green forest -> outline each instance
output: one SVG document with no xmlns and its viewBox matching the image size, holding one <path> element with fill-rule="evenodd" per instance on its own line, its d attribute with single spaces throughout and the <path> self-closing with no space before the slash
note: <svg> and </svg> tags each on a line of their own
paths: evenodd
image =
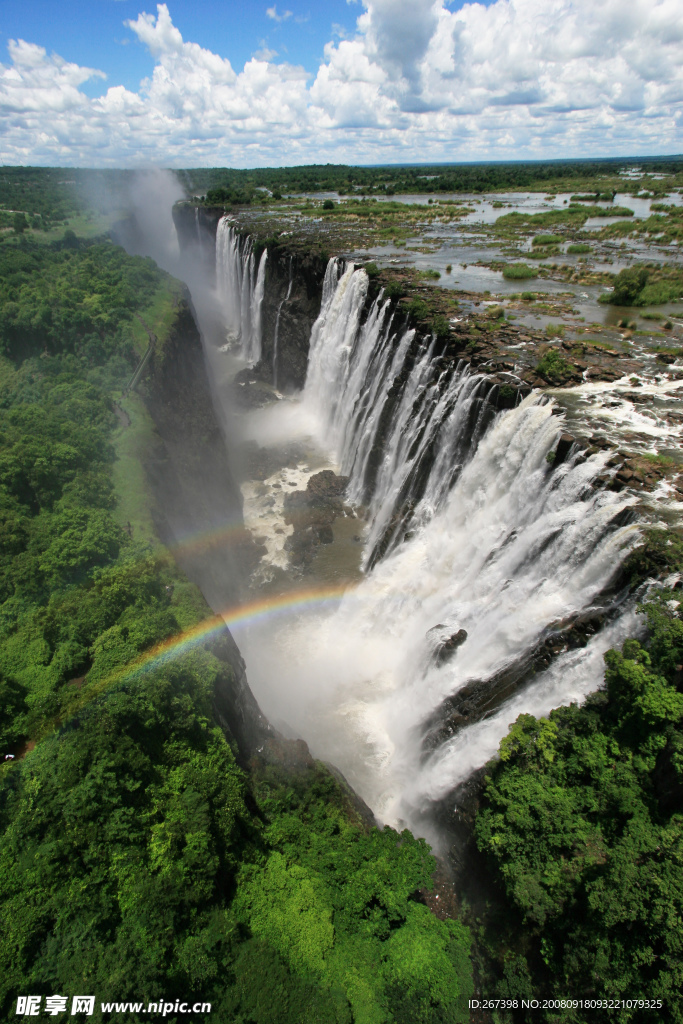
<svg viewBox="0 0 683 1024">
<path fill-rule="evenodd" d="M 287 766 L 277 749 L 245 770 L 232 743 L 217 726 L 212 705 L 213 685 L 231 671 L 216 646 L 194 650 L 161 667 L 129 672 L 141 653 L 209 617 L 211 611 L 159 542 L 141 542 L 136 523 L 121 522 L 122 493 L 117 489 L 117 404 L 147 339 L 138 318 L 162 335 L 175 287 L 151 261 L 128 255 L 105 239 L 85 243 L 69 231 L 55 244 L 13 233 L 0 248 L 0 481 L 2 585 L 0 596 L 0 753 L 16 756 L 0 765 L 0 923 L 0 1003 L 3 1020 L 13 1016 L 17 995 L 93 991 L 103 1001 L 197 998 L 212 1004 L 212 1019 L 250 1023 L 465 1021 L 473 987 L 469 929 L 459 921 L 437 919 L 416 894 L 430 886 L 435 863 L 424 841 L 386 829 L 367 828 L 341 783 L 307 756 Z"/>
<path fill-rule="evenodd" d="M 504 970 L 496 990 L 507 998 L 530 999 L 542 992 L 547 998 L 661 1000 L 661 1010 L 571 1011 L 549 1015 L 549 1020 L 683 1020 L 680 994 L 683 989 L 683 684 L 683 623 L 675 613 L 679 592 L 665 591 L 645 604 L 649 637 L 644 643 L 631 639 L 606 655 L 605 689 L 589 697 L 584 705 L 557 709 L 545 720 L 522 714 L 500 746 L 500 759 L 490 766 L 475 828 L 476 840 L 505 899 L 488 925 L 490 943 Z"/>
</svg>

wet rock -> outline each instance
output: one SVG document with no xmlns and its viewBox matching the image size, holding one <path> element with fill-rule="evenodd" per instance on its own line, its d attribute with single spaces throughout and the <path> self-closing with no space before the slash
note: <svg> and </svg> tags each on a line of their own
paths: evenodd
<svg viewBox="0 0 683 1024">
<path fill-rule="evenodd" d="M 284 499 L 284 521 L 293 527 L 293 534 L 286 540 L 285 549 L 289 552 L 292 563 L 304 568 L 310 565 L 320 544 L 330 544 L 334 541 L 333 524 L 338 517 L 348 514 L 343 502 L 343 496 L 348 485 L 348 477 L 337 476 L 332 470 L 325 470 L 310 477 L 305 491 L 298 490 L 287 493 Z"/>
<path fill-rule="evenodd" d="M 336 475 L 332 470 L 324 470 L 310 477 L 307 486 L 307 492 L 318 497 L 337 497 L 341 496 L 345 493 L 350 478 Z"/>
<path fill-rule="evenodd" d="M 601 609 L 592 609 L 584 613 L 557 622 L 550 626 L 545 635 L 533 648 L 517 661 L 487 680 L 475 680 L 468 683 L 455 694 L 445 699 L 440 706 L 426 721 L 422 747 L 426 755 L 458 732 L 461 728 L 488 717 L 509 697 L 535 673 L 548 667 L 555 657 L 569 650 L 584 647 L 605 623 L 605 612 Z M 440 623 L 427 632 L 427 638 L 439 642 L 449 628 Z M 454 640 L 466 631 L 461 630 L 446 639 Z M 436 658 L 440 657 L 440 648 L 437 647 Z"/>
<path fill-rule="evenodd" d="M 564 462 L 568 456 L 576 440 L 574 436 L 566 432 L 561 434 L 557 447 L 555 451 L 554 466 L 557 466 Z"/>
<path fill-rule="evenodd" d="M 434 646 L 434 657 L 439 665 L 449 660 L 456 652 L 461 645 L 466 641 L 468 634 L 465 629 L 461 628 L 448 636 L 448 627 L 443 624 L 438 624 L 427 632 L 426 637 Z"/>
</svg>

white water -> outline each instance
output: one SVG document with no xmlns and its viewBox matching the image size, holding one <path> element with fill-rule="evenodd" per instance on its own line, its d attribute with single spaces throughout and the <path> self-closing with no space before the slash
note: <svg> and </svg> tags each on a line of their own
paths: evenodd
<svg viewBox="0 0 683 1024">
<path fill-rule="evenodd" d="M 496 415 L 486 400 L 487 382 L 464 367 L 439 369 L 434 363 L 434 342 L 419 347 L 413 332 L 392 321 L 388 304 L 379 296 L 361 325 L 369 281 L 366 274 L 331 261 L 326 274 L 321 312 L 312 332 L 307 382 L 298 408 L 284 402 L 268 411 L 271 435 L 283 438 L 294 420 L 315 425 L 320 443 L 332 450 L 342 471 L 350 476 L 350 498 L 367 502 L 371 518 L 367 548 L 371 552 L 406 499 L 412 502 L 411 535 L 395 530 L 389 552 L 333 610 L 292 614 L 286 620 L 236 631 L 253 690 L 270 720 L 307 739 L 315 754 L 337 765 L 383 821 L 406 822 L 424 832 L 420 817 L 429 801 L 442 798 L 493 755 L 499 742 L 518 713 L 546 714 L 551 708 L 582 697 L 602 684 L 602 652 L 634 629 L 633 615 L 621 617 L 583 649 L 562 656 L 490 717 L 468 727 L 427 756 L 422 748 L 427 719 L 469 682 L 485 682 L 529 656 L 552 625 L 592 606 L 636 540 L 635 526 L 614 527 L 615 516 L 635 501 L 630 495 L 592 489 L 592 481 L 605 469 L 606 453 L 581 462 L 575 458 L 551 470 L 546 459 L 563 428 L 563 420 L 541 396 L 531 395 L 513 410 Z M 438 624 L 444 637 L 465 628 L 468 637 L 449 662 L 435 661 L 435 641 L 426 635 Z"/>
<path fill-rule="evenodd" d="M 277 390 L 278 382 L 278 361 L 279 351 L 278 347 L 279 335 L 279 328 L 282 306 L 290 299 L 293 283 L 293 259 L 290 255 L 289 270 L 289 279 L 287 292 L 285 297 L 278 306 L 274 331 L 273 348 L 273 385 Z"/>
<path fill-rule="evenodd" d="M 396 329 L 382 294 L 373 304 L 365 323 L 359 327 L 369 282 L 364 270 L 344 269 L 333 259 L 328 266 L 324 285 L 321 313 L 312 330 L 307 379 L 303 396 L 305 408 L 317 415 L 322 435 L 332 448 L 343 474 L 350 476 L 349 499 L 369 503 L 372 519 L 366 551 L 369 560 L 393 518 L 409 500 L 414 507 L 412 528 L 426 523 L 443 503 L 470 452 L 474 449 L 493 410 L 485 406 L 485 376 L 471 373 L 466 365 L 434 373 L 434 340 L 414 353 L 415 331 Z M 389 415 L 382 413 L 393 382 L 402 371 L 408 377 L 402 392 Z M 381 447 L 381 460 L 375 455 Z"/>
<path fill-rule="evenodd" d="M 309 740 L 315 752 L 336 764 L 384 821 L 412 820 L 414 807 L 444 794 L 493 754 L 489 736 L 468 727 L 458 739 L 463 755 L 446 757 L 443 748 L 421 764 L 422 725 L 443 700 L 474 680 L 486 680 L 517 661 L 537 643 L 549 625 L 591 605 L 634 539 L 634 527 L 609 530 L 610 520 L 633 499 L 610 492 L 592 492 L 587 485 L 604 465 L 605 456 L 595 456 L 582 465 L 564 465 L 549 474 L 545 458 L 561 425 L 548 407 L 529 397 L 519 408 L 500 415 L 463 471 L 444 506 L 414 537 L 379 564 L 333 613 L 291 620 L 267 640 L 253 632 L 247 639 L 246 651 L 251 683 L 266 712 Z M 469 636 L 450 663 L 435 665 L 427 632 L 440 623 L 446 636 L 464 627 Z M 499 739 L 520 711 L 545 714 L 544 689 L 538 676 L 533 688 L 498 716 Z M 586 693 L 600 685 L 603 665 L 587 649 L 573 654 Z M 575 699 L 576 679 L 552 683 L 555 705 Z"/>
<path fill-rule="evenodd" d="M 240 236 L 235 230 L 228 216 L 223 216 L 218 223 L 216 239 L 216 259 L 217 289 L 223 304 L 228 341 L 241 346 L 241 353 L 248 362 L 255 364 L 260 360 L 262 352 L 262 335 L 261 310 L 265 287 L 265 273 L 267 258 L 267 250 L 263 251 L 256 269 L 251 239 Z"/>
</svg>

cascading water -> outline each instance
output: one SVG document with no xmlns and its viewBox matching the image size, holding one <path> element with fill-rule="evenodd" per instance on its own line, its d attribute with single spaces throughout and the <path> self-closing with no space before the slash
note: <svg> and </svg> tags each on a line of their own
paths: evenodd
<svg viewBox="0 0 683 1024">
<path fill-rule="evenodd" d="M 263 250 L 256 269 L 252 240 L 238 234 L 227 216 L 223 216 L 218 223 L 216 238 L 216 274 L 218 291 L 224 306 L 226 327 L 229 341 L 240 343 L 242 355 L 253 365 L 260 360 L 262 352 L 262 335 L 261 310 L 265 288 L 265 273 L 268 249 Z"/>
<path fill-rule="evenodd" d="M 277 311 L 274 331 L 273 348 L 273 385 L 276 389 L 278 385 L 278 363 L 279 351 L 278 347 L 279 337 L 279 328 L 281 312 L 283 305 L 290 299 L 293 283 L 293 260 L 290 255 L 289 266 L 289 279 L 288 286 L 285 298 L 279 303 Z"/>
<path fill-rule="evenodd" d="M 302 401 L 320 425 L 321 437 L 335 452 L 342 471 L 350 476 L 349 497 L 370 507 L 368 550 L 379 554 L 358 588 L 345 594 L 335 612 L 293 617 L 278 629 L 243 637 L 250 679 L 266 713 L 308 740 L 314 751 L 337 765 L 383 820 L 417 825 L 425 805 L 447 794 L 492 755 L 511 722 L 522 711 L 540 714 L 598 688 L 602 678 L 602 651 L 635 628 L 632 613 L 624 614 L 583 648 L 560 654 L 548 669 L 532 676 L 519 672 L 513 694 L 496 695 L 496 679 L 527 664 L 548 633 L 597 602 L 637 537 L 636 526 L 622 524 L 634 497 L 593 487 L 609 455 L 574 456 L 556 467 L 547 462 L 564 424 L 545 397 L 531 394 L 515 408 L 498 414 L 488 400 L 491 384 L 465 366 L 447 367 L 435 357 L 434 342 L 419 343 L 413 331 L 402 329 L 380 293 L 362 323 L 369 282 L 366 274 L 332 260 L 327 268 L 320 315 L 312 331 L 308 374 Z M 483 721 L 463 719 L 461 730 L 425 743 L 448 698 L 474 686 L 491 698 Z M 443 657 L 444 641 L 458 634 L 458 648 Z M 400 527 L 410 515 L 410 533 Z"/>
<path fill-rule="evenodd" d="M 366 566 L 397 515 L 404 526 L 409 505 L 415 525 L 426 522 L 441 505 L 470 452 L 474 450 L 494 410 L 486 405 L 487 383 L 484 375 L 471 374 L 466 364 L 440 371 L 434 365 L 434 341 L 424 343 L 416 349 L 414 330 L 395 331 L 389 303 L 380 295 L 373 304 L 365 323 L 359 326 L 369 284 L 366 273 L 351 266 L 344 271 L 335 259 L 328 266 L 324 284 L 321 314 L 313 327 L 304 402 L 317 413 L 326 440 L 333 446 L 343 474 L 350 476 L 349 500 L 370 505 L 372 523 L 367 543 Z M 389 401 L 394 382 L 403 375 L 406 379 L 398 400 Z M 400 536 L 400 529 L 393 529 L 393 542 Z"/>
</svg>

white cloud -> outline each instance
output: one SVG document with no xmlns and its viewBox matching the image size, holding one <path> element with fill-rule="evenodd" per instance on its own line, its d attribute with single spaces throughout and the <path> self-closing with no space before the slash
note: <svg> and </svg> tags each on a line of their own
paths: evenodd
<svg viewBox="0 0 683 1024">
<path fill-rule="evenodd" d="M 329 42 L 314 79 L 299 67 L 273 61 L 277 54 L 265 46 L 238 72 L 226 58 L 182 38 L 165 3 L 125 23 L 156 59 L 153 73 L 135 92 L 113 84 L 101 98 L 89 99 L 80 87 L 103 73 L 70 63 L 27 41 L 9 43 L 10 64 L 0 66 L 0 158 L 5 162 L 75 163 L 109 165 L 159 163 L 175 166 L 226 163 L 234 166 L 321 161 L 380 162 L 666 152 L 683 150 L 683 8 L 678 0 L 602 0 L 499 0 L 488 6 L 474 2 L 452 11 L 443 0 L 364 0 L 355 35 Z M 266 14 L 278 23 L 291 15 L 271 7 Z"/>
<path fill-rule="evenodd" d="M 276 5 L 272 5 L 274 6 L 266 9 L 266 13 L 267 17 L 279 23 L 286 20 L 292 16 L 292 11 L 286 10 L 281 14 L 277 13 Z"/>
</svg>

